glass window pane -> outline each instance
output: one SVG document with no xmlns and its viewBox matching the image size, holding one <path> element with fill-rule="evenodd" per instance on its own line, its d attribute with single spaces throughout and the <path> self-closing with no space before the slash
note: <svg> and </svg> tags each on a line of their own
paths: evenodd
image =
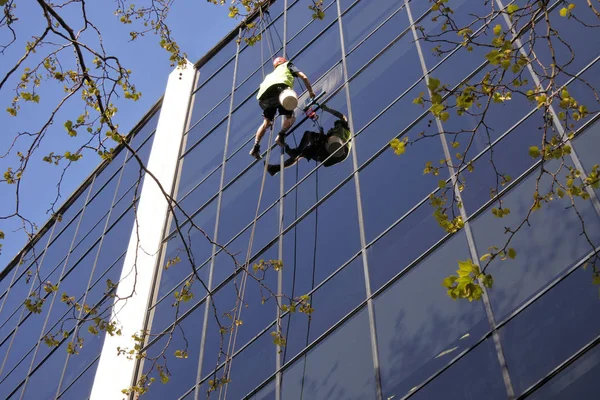
<svg viewBox="0 0 600 400">
<path fill-rule="evenodd" d="M 63 381 L 61 389 L 65 392 L 58 398 L 63 399 L 87 399 L 91 392 L 92 387 L 98 363 L 97 359 L 93 364 L 86 369 L 77 379 L 75 382 Z"/>
<path fill-rule="evenodd" d="M 396 11 L 404 7 L 404 2 L 400 2 L 396 0 L 385 0 L 378 3 L 375 8 L 368 0 L 362 0 L 347 13 L 343 17 L 343 22 L 345 46 L 347 52 L 351 51 L 364 39 L 369 35 L 382 23 Z M 389 20 L 381 29 L 386 29 L 385 34 L 387 41 L 380 46 L 379 49 L 389 42 L 395 36 L 408 26 L 408 20 L 406 10 L 401 10 L 402 17 L 398 16 L 391 17 L 395 20 Z M 372 47 L 376 42 L 370 42 L 366 47 Z M 394 31 L 391 32 L 387 30 L 393 25 Z M 365 61 L 370 57 L 362 57 Z M 372 48 L 371 51 L 376 50 Z"/>
<path fill-rule="evenodd" d="M 447 170 L 442 170 L 440 176 L 424 175 L 423 170 L 427 161 L 437 165 L 440 159 L 444 159 L 444 155 L 440 141 L 436 137 L 429 140 L 424 140 L 414 145 L 402 156 L 398 157 L 391 148 L 386 150 L 363 170 L 359 172 L 365 224 L 365 232 L 367 241 L 371 241 L 384 230 L 437 188 L 439 180 L 447 178 Z M 408 137 L 416 137 L 420 128 L 426 125 L 424 121 L 408 132 Z"/>
<path fill-rule="evenodd" d="M 161 278 L 159 294 L 159 298 L 171 290 L 174 286 L 178 284 L 192 272 L 189 262 L 188 255 L 179 233 L 173 233 L 167 241 L 164 260 L 164 264 L 176 257 L 180 257 L 182 261 L 163 271 Z M 180 229 L 191 253 L 192 258 L 196 265 L 201 265 L 210 255 L 212 251 L 212 246 L 199 230 L 194 227 L 189 222 L 181 225 Z M 214 201 L 193 218 L 194 225 L 204 230 L 208 235 L 212 237 L 215 223 L 216 201 Z"/>
<path fill-rule="evenodd" d="M 334 1 L 325 1 L 323 5 L 325 16 L 324 20 L 313 19 L 314 12 L 308 6 L 312 4 L 306 4 L 306 2 L 298 1 L 293 4 L 288 10 L 287 21 L 287 38 L 288 42 L 294 41 L 298 35 L 299 39 L 295 40 L 305 44 L 315 36 L 319 32 L 329 25 L 333 20 L 337 18 L 337 7 Z"/>
<path fill-rule="evenodd" d="M 29 379 L 22 395 L 25 399 L 29 398 L 46 399 L 54 398 L 58 390 L 58 385 L 60 381 L 67 353 L 66 349 L 67 343 L 65 340 L 53 353 Z M 43 342 L 41 346 L 46 346 Z"/>
<path fill-rule="evenodd" d="M 410 398 L 416 400 L 436 400 L 442 398 L 450 400 L 476 400 L 480 399 L 493 400 L 502 400 L 507 398 L 501 371 L 492 339 L 487 339 L 432 381 Z M 407 393 L 394 393 L 399 399 Z M 465 377 L 478 377 L 475 379 L 470 379 L 465 383 Z M 384 392 L 384 397 L 392 395 L 392 392 Z"/>
<path fill-rule="evenodd" d="M 556 199 L 548 203 L 543 203 L 542 208 L 529 215 L 529 225 L 525 224 L 513 238 L 510 245 L 516 250 L 517 256 L 514 260 L 501 261 L 496 259 L 490 263 L 488 271 L 494 278 L 494 285 L 490 293 L 490 298 L 497 320 L 501 321 L 512 311 L 561 274 L 567 268 L 577 262 L 593 249 L 582 234 L 581 222 L 573 209 L 569 209 L 571 202 L 565 199 Z M 528 178 L 517 186 L 503 198 L 502 206 L 511 210 L 510 215 L 497 219 L 489 210 L 478 217 L 471 225 L 477 246 L 482 255 L 491 246 L 503 247 L 507 239 L 506 227 L 514 229 L 523 221 L 533 203 L 532 196 L 536 189 L 536 179 L 539 171 L 534 171 Z M 597 247 L 600 242 L 600 220 L 590 201 L 576 200 L 575 204 L 584 221 L 587 234 Z M 547 193 L 552 181 L 544 175 L 537 188 L 540 194 Z M 547 163 L 546 168 L 551 171 L 556 170 L 557 162 Z M 558 177 L 564 182 L 563 172 Z"/>
<path fill-rule="evenodd" d="M 282 382 L 282 398 L 287 400 L 312 399 L 372 399 L 376 397 L 375 372 L 373 368 L 368 313 L 365 308 L 341 326 L 326 339 L 284 371 Z"/>
<path fill-rule="evenodd" d="M 598 287 L 592 284 L 591 271 L 580 268 L 519 314 L 499 331 L 516 396 L 535 383 L 589 342 L 597 337 L 600 332 L 600 320 L 589 317 L 596 312 L 598 301 Z"/>
<path fill-rule="evenodd" d="M 299 54 L 297 54 L 307 43 L 307 38 L 304 38 L 305 33 L 311 30 L 310 28 L 306 30 L 289 44 L 287 49 L 288 55 L 292 56 L 293 62 L 301 71 L 305 73 L 311 82 L 315 81 L 326 72 L 341 59 L 341 51 L 339 29 L 338 24 L 334 24 L 326 31 L 313 43 L 307 48 Z M 316 21 L 310 26 L 316 26 L 321 30 L 328 26 L 322 21 Z M 333 13 L 329 13 L 325 15 L 330 15 Z"/>
<path fill-rule="evenodd" d="M 225 122 L 230 109 L 230 98 L 229 95 L 218 104 L 214 109 L 194 125 L 190 125 L 190 129 L 186 134 L 186 138 L 185 151 L 187 151 L 202 139 L 207 134 L 215 129 L 220 124 Z"/>
<path fill-rule="evenodd" d="M 225 141 L 227 123 L 223 123 L 220 127 L 203 140 L 187 154 L 181 161 L 182 163 L 178 186 L 178 198 L 182 198 L 185 195 L 200 182 L 208 176 L 208 174 L 221 164 L 223 160 L 223 149 Z"/>
<path fill-rule="evenodd" d="M 203 117 L 214 107 L 222 101 L 225 97 L 231 93 L 234 75 L 233 75 L 235 62 L 232 60 L 203 86 L 194 94 L 194 98 L 190 124 L 193 124 L 198 121 Z"/>
<path fill-rule="evenodd" d="M 529 397 L 533 400 L 558 399 L 563 399 L 594 400 L 597 396 L 597 378 L 600 373 L 600 346 L 597 345 L 568 367 L 536 391 Z"/>
<path fill-rule="evenodd" d="M 592 170 L 593 166 L 600 164 L 600 158 L 597 151 L 600 145 L 600 122 L 598 122 L 589 127 L 585 133 L 575 139 L 573 143 L 575 151 L 581 162 L 585 171 L 589 174 Z M 600 189 L 595 189 L 596 193 L 600 196 Z"/>
<path fill-rule="evenodd" d="M 252 168 L 243 175 L 223 192 L 221 214 L 219 224 L 219 231 L 218 240 L 221 244 L 227 242 L 254 220 L 258 202 L 264 170 L 264 163 L 255 163 Z M 271 177 L 267 174 L 261 201 L 260 208 L 261 212 L 276 201 L 279 197 L 279 180 Z M 278 226 L 274 223 L 273 227 L 262 233 L 274 237 L 277 233 Z M 246 158 L 251 158 L 246 153 Z"/>
<path fill-rule="evenodd" d="M 275 20 L 273 24 L 269 26 L 266 32 L 262 31 L 262 40 L 251 46 L 245 46 L 241 51 L 238 60 L 238 68 L 236 80 L 236 85 L 240 85 L 245 80 L 264 63 L 268 74 L 272 69 L 271 64 L 271 52 L 279 53 L 282 47 L 284 17 L 282 16 Z M 263 24 L 257 21 L 258 27 L 262 28 Z M 244 32 L 245 36 L 249 36 L 251 32 Z M 276 18 L 271 9 L 271 17 Z M 290 23 L 290 19 L 288 15 L 288 27 Z M 279 38 L 277 35 L 279 32 Z"/>
<path fill-rule="evenodd" d="M 365 126 L 367 122 L 377 115 L 380 111 L 390 104 L 396 97 L 411 86 L 422 74 L 421 68 L 412 36 L 406 35 L 387 50 L 364 71 L 356 78 L 350 82 L 350 89 L 352 97 L 352 101 L 354 128 L 357 132 Z M 413 109 L 411 121 L 419 108 L 411 104 L 407 110 Z M 417 96 L 417 92 L 410 100 L 411 101 Z"/>
<path fill-rule="evenodd" d="M 186 196 L 178 200 L 179 207 L 174 207 L 175 213 L 180 224 L 187 220 L 186 213 L 189 217 L 205 205 L 209 200 L 212 201 L 219 191 L 221 179 L 221 167 L 220 167 L 214 171 L 198 185 L 192 189 L 190 193 L 186 194 L 180 191 L 181 194 Z M 183 213 L 180 208 L 184 211 Z"/>
<path fill-rule="evenodd" d="M 359 256 L 345 267 L 330 280 L 317 290 L 311 297 L 309 301 L 311 305 L 315 310 L 311 315 L 309 323 L 307 315 L 300 313 L 295 313 L 286 319 L 283 325 L 287 343 L 284 351 L 284 362 L 288 361 L 359 305 L 365 300 L 366 296 L 362 258 Z M 291 294 L 295 297 L 308 293 L 313 287 L 311 280 L 312 274 L 312 264 L 290 264 L 284 266 L 284 293 Z M 305 249 L 306 253 L 310 253 L 310 249 Z"/>
<path fill-rule="evenodd" d="M 458 354 L 471 346 L 490 329 L 482 302 L 453 301 L 447 294 L 441 283 L 446 276 L 455 274 L 458 260 L 470 259 L 465 233 L 460 233 L 453 237 L 376 298 L 374 302 L 383 391 L 386 396 L 396 395 L 400 398 L 444 366 Z"/>
<path fill-rule="evenodd" d="M 165 351 L 169 335 L 164 336 L 151 347 L 147 351 L 148 357 L 156 357 L 163 353 L 166 358 L 167 365 L 171 376 L 167 384 L 160 383 L 160 378 L 155 367 L 148 377 L 156 377 L 157 381 L 144 396 L 150 399 L 177 399 L 187 391 L 196 381 L 200 348 L 200 341 L 204 316 L 204 306 L 202 305 L 178 324 L 180 328 L 174 330 L 171 340 Z M 187 351 L 188 358 L 178 358 L 173 354 L 178 350 L 182 351 Z M 149 371 L 153 362 L 147 360 L 144 363 L 143 370 L 146 375 Z"/>
<path fill-rule="evenodd" d="M 212 77 L 215 73 L 218 70 L 226 63 L 230 61 L 235 55 L 237 50 L 237 43 L 236 41 L 237 37 L 235 37 L 226 44 L 213 56 L 202 65 L 199 68 L 199 77 L 197 85 L 200 87 Z"/>
<path fill-rule="evenodd" d="M 373 291 L 377 290 L 399 273 L 446 235 L 444 229 L 440 227 L 433 215 L 433 209 L 429 204 L 425 203 L 412 212 L 385 235 L 368 248 L 369 269 L 371 280 L 371 287 Z M 370 223 L 366 219 L 365 224 Z"/>
<path fill-rule="evenodd" d="M 227 398 L 241 399 L 252 390 L 275 372 L 275 363 L 276 349 L 270 332 L 266 332 L 259 338 L 236 356 L 232 360 L 230 377 L 231 381 L 227 386 Z"/>
</svg>

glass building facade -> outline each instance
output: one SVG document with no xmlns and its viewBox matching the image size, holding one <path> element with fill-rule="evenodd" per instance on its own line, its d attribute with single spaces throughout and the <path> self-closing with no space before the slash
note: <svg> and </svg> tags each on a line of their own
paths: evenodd
<svg viewBox="0 0 600 400">
<path fill-rule="evenodd" d="M 506 226 L 518 224 L 528 213 L 541 163 L 527 154 L 527 147 L 541 143 L 540 111 L 522 97 L 492 108 L 488 122 L 494 128 L 489 137 L 476 137 L 472 144 L 477 154 L 461 197 L 465 228 L 451 235 L 439 227 L 429 203 L 429 195 L 439 193 L 438 181 L 452 176 L 423 176 L 425 162 L 446 159 L 451 144 L 444 134 L 420 142 L 398 158 L 389 147 L 390 140 L 424 132 L 469 129 L 476 121 L 468 117 L 432 122 L 430 114 L 412 101 L 427 90 L 427 77 L 435 77 L 452 87 L 484 75 L 490 68 L 484 50 L 457 48 L 442 57 L 433 55 L 431 43 L 415 40 L 419 29 L 439 33 L 442 21 L 432 21 L 431 2 L 416 0 L 325 0 L 325 19 L 313 20 L 305 0 L 276 0 L 269 8 L 272 49 L 237 41 L 246 32 L 236 29 L 197 65 L 171 193 L 182 208 L 166 215 L 154 264 L 145 273 L 152 277 L 143 311 L 145 328 L 150 334 L 142 350 L 151 358 L 163 354 L 171 376 L 167 384 L 154 383 L 142 399 L 205 399 L 210 380 L 227 366 L 231 382 L 211 393 L 211 398 L 250 399 L 560 399 L 596 399 L 593 377 L 600 372 L 600 319 L 596 318 L 598 290 L 584 266 L 600 243 L 600 203 L 596 193 L 577 203 L 589 240 L 581 234 L 581 221 L 563 200 L 546 203 L 511 244 L 519 252 L 515 260 L 491 262 L 494 286 L 487 293 L 485 302 L 451 301 L 440 282 L 457 269 L 457 260 L 479 259 L 490 246 L 504 243 Z M 42 315 L 29 315 L 21 304 L 30 289 L 27 271 L 34 265 L 94 304 L 105 301 L 105 279 L 118 281 L 134 222 L 132 207 L 139 169 L 123 150 L 111 164 L 98 170 L 64 208 L 63 221 L 52 224 L 3 274 L 0 283 L 0 398 L 89 398 L 93 385 L 104 385 L 96 371 L 101 353 L 109 351 L 101 336 L 86 344 L 78 355 L 66 356 L 67 339 L 54 351 L 39 343 L 47 331 L 66 318 L 66 310 L 46 306 Z M 285 54 L 326 96 L 329 107 L 347 114 L 353 136 L 352 156 L 329 169 L 306 160 L 263 183 L 265 166 L 248 155 L 261 118 L 255 95 L 273 53 Z M 263 304 L 259 284 L 248 279 L 238 329 L 223 336 L 232 361 L 217 363 L 222 337 L 213 315 L 213 305 L 222 313 L 235 307 L 243 274 L 223 249 L 205 239 L 206 233 L 242 261 L 283 260 L 283 270 L 267 274 L 265 285 L 293 298 L 307 293 L 315 310 L 310 319 L 298 313 L 279 315 L 273 299 Z M 573 78 L 565 82 L 572 96 L 589 105 L 597 101 L 580 77 L 596 88 L 600 82 L 600 36 L 559 16 L 560 0 L 550 6 L 552 23 L 569 41 L 576 56 L 567 69 Z M 567 161 L 586 174 L 599 162 L 600 114 L 593 113 L 575 127 L 572 152 Z M 196 283 L 193 299 L 173 308 L 174 296 L 194 273 L 186 261 L 164 268 L 169 259 L 186 258 L 185 246 L 189 247 L 197 273 L 213 296 Z M 159 105 L 141 123 L 133 139 L 146 157 L 163 149 L 151 143 L 160 113 Z M 458 20 L 466 24 L 473 13 L 487 12 L 489 6 L 466 0 L 449 1 Z M 489 161 L 492 151 L 497 168 L 514 179 L 490 198 L 490 181 L 497 178 Z M 314 126 L 300 113 L 287 143 L 291 144 Z M 137 362 L 131 383 L 144 374 L 160 378 L 148 361 Z M 499 196 L 512 213 L 501 220 L 491 211 Z M 281 324 L 287 346 L 276 348 L 271 334 Z M 324 113 L 319 121 L 327 128 L 334 118 Z M 510 19 L 497 18 L 504 30 L 510 29 Z M 187 358 L 175 357 L 175 349 L 186 349 Z M 279 162 L 279 151 L 272 151 L 269 162 Z M 577 9 L 586 9 L 586 0 L 576 0 Z M 499 9 L 509 5 L 496 0 Z"/>
</svg>

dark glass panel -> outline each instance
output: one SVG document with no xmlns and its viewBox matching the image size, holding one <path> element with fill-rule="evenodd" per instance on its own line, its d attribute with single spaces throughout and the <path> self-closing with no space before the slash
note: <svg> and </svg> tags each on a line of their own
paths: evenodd
<svg viewBox="0 0 600 400">
<path fill-rule="evenodd" d="M 409 147 L 405 154 L 398 157 L 390 147 L 359 173 L 364 216 L 365 220 L 365 232 L 367 241 L 371 241 L 384 230 L 437 188 L 439 180 L 448 179 L 447 170 L 442 169 L 439 176 L 424 175 L 423 170 L 427 161 L 438 166 L 439 160 L 445 158 L 439 138 L 435 137 L 417 143 Z M 417 136 L 419 131 L 425 126 L 425 120 L 406 134 L 411 138 Z"/>
<path fill-rule="evenodd" d="M 598 298 L 598 288 L 592 284 L 591 271 L 580 268 L 519 314 L 500 330 L 505 356 L 510 369 L 512 381 L 516 396 L 544 377 L 556 367 L 600 334 L 600 320 L 590 317 L 596 313 Z"/>
<path fill-rule="evenodd" d="M 409 399 L 420 400 L 436 400 L 442 398 L 450 400 L 475 400 L 479 399 L 502 400 L 507 398 L 501 371 L 492 339 L 487 339 L 415 394 Z M 478 377 L 465 383 L 465 377 L 474 377 Z M 395 393 L 396 397 L 402 397 L 406 393 Z M 384 396 L 390 396 L 393 392 L 384 392 Z"/>
<path fill-rule="evenodd" d="M 383 391 L 387 396 L 396 395 L 401 398 L 414 387 L 445 366 L 459 353 L 470 347 L 490 329 L 482 302 L 453 301 L 447 294 L 441 283 L 446 276 L 455 274 L 459 260 L 466 260 L 470 258 L 465 233 L 460 233 L 453 237 L 378 296 L 374 302 Z"/>
<path fill-rule="evenodd" d="M 592 249 L 585 236 L 581 236 L 582 228 L 581 221 L 571 207 L 571 200 L 556 199 L 548 203 L 543 203 L 541 209 L 531 213 L 528 218 L 528 222 L 512 239 L 510 246 L 516 250 L 516 259 L 503 261 L 496 259 L 490 263 L 488 270 L 494 277 L 494 285 L 490 293 L 490 298 L 497 320 L 501 321 L 510 313 L 563 273 L 565 269 L 577 262 Z M 475 240 L 480 254 L 487 253 L 490 246 L 503 247 L 507 239 L 506 228 L 516 229 L 528 213 L 533 203 L 532 196 L 536 189 L 541 193 L 548 193 L 551 181 L 546 174 L 537 184 L 538 171 L 534 171 L 528 178 L 517 186 L 502 199 L 502 207 L 510 209 L 510 214 L 501 218 L 496 217 L 488 210 L 473 222 L 472 227 Z M 575 204 L 585 223 L 585 228 L 588 236 L 595 246 L 600 245 L 600 220 L 590 201 L 576 200 Z M 557 162 L 549 162 L 544 166 L 550 171 L 557 170 Z M 557 177 L 564 183 L 564 172 L 560 172 Z"/>
<path fill-rule="evenodd" d="M 544 400 L 548 399 L 567 400 L 571 399 L 586 400 L 594 400 L 597 396 L 597 378 L 600 373 L 600 346 L 597 345 L 582 356 L 532 394 L 529 398 L 533 400 Z"/>
<path fill-rule="evenodd" d="M 223 123 L 216 130 L 203 140 L 187 154 L 181 161 L 181 172 L 178 185 L 178 198 L 181 198 L 189 192 L 211 172 L 221 164 L 223 160 L 223 149 L 225 141 L 227 124 Z"/>
<path fill-rule="evenodd" d="M 308 315 L 300 313 L 291 314 L 291 318 L 286 318 L 284 326 L 284 334 L 287 340 L 286 348 L 284 350 L 284 362 L 288 361 L 303 349 L 365 300 L 366 296 L 362 258 L 359 256 L 345 267 L 330 280 L 317 290 L 311 297 L 309 301 L 314 310 L 308 322 Z M 284 267 L 284 276 L 286 281 L 284 293 L 291 293 L 294 285 L 293 275 L 308 275 L 310 280 L 312 273 L 310 266 L 304 266 L 296 264 L 295 272 L 292 265 Z M 309 292 L 297 290 L 293 294 L 295 298 Z"/>
<path fill-rule="evenodd" d="M 376 398 L 375 372 L 373 366 L 370 339 L 368 312 L 364 309 L 341 326 L 326 339 L 284 371 L 282 382 L 282 398 L 287 400 L 306 399 L 345 399 L 352 400 Z"/>
<path fill-rule="evenodd" d="M 193 124 L 198 121 L 208 113 L 211 109 L 222 101 L 226 96 L 230 94 L 234 77 L 233 75 L 234 71 L 235 60 L 232 60 L 203 86 L 194 94 L 194 98 L 192 111 L 192 115 L 190 123 Z"/>
</svg>

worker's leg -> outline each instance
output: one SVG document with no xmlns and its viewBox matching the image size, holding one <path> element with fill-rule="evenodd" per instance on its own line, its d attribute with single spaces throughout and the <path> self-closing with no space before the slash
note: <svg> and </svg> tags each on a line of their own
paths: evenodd
<svg viewBox="0 0 600 400">
<path fill-rule="evenodd" d="M 280 146 L 285 147 L 285 135 L 286 133 L 291 127 L 294 123 L 296 118 L 292 111 L 284 114 L 284 120 L 282 126 L 282 128 L 278 134 L 276 141 L 276 143 Z M 281 109 L 280 112 L 281 114 Z"/>
<path fill-rule="evenodd" d="M 272 177 L 274 175 L 281 170 L 280 166 L 281 168 L 280 164 L 270 164 L 267 166 L 267 170 Z M 297 162 L 301 157 L 291 157 L 284 161 L 284 168 L 287 168 L 292 166 L 296 164 Z"/>
<path fill-rule="evenodd" d="M 260 160 L 260 143 L 264 135 L 268 128 L 272 126 L 273 122 L 265 116 L 263 122 L 259 127 L 256 133 L 255 138 L 254 146 L 250 152 L 250 155 Z"/>
</svg>

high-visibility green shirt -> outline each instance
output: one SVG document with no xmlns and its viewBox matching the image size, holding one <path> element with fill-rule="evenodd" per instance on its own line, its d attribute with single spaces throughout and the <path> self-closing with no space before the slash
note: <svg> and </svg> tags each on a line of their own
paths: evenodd
<svg viewBox="0 0 600 400">
<path fill-rule="evenodd" d="M 266 76 L 260 86 L 258 93 L 256 97 L 259 100 L 268 88 L 279 84 L 283 84 L 293 89 L 294 79 L 294 75 L 291 69 L 288 68 L 289 62 L 284 62 L 286 63 L 281 64 L 274 69 L 274 71 Z"/>
</svg>

